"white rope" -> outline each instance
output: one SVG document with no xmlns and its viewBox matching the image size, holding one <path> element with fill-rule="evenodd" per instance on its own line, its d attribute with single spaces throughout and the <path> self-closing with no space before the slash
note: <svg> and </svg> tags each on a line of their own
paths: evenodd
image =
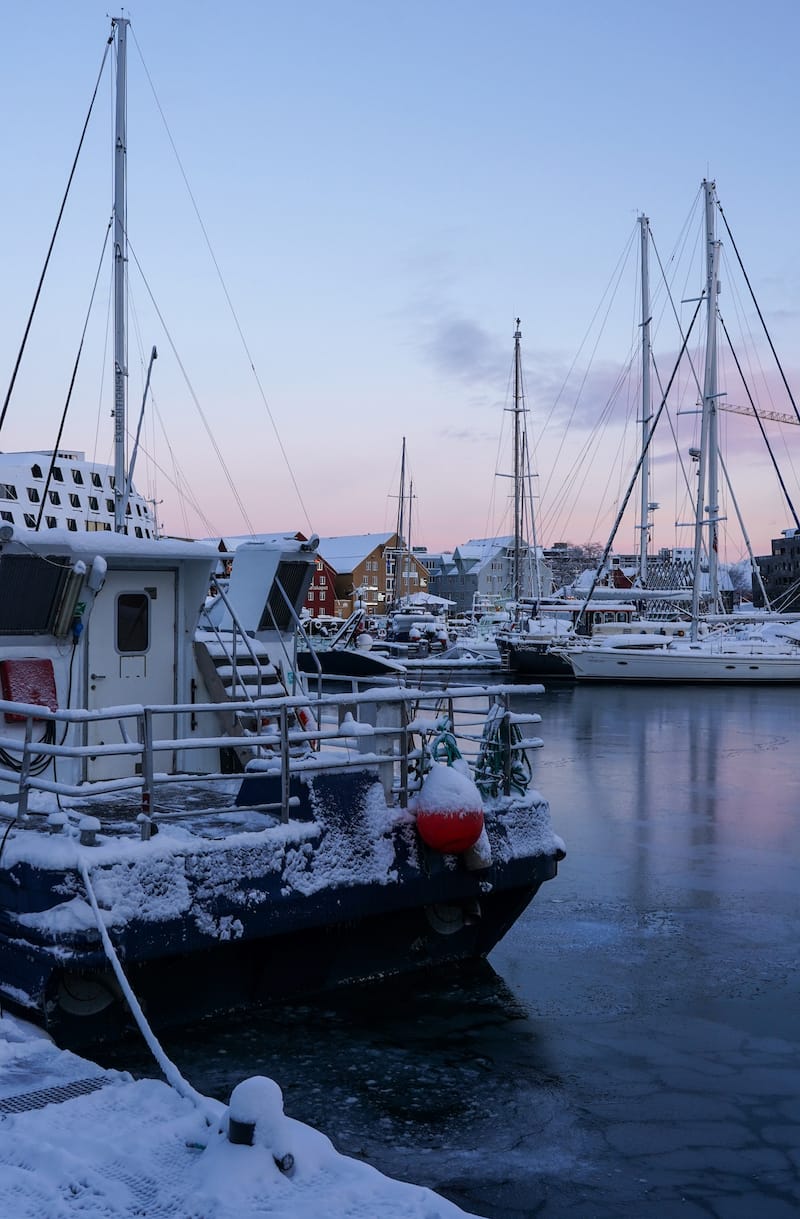
<svg viewBox="0 0 800 1219">
<path fill-rule="evenodd" d="M 181 1074 L 178 1068 L 168 1057 L 152 1031 L 125 974 L 104 922 L 83 856 L 79 855 L 78 863 L 89 900 L 103 944 L 105 952 L 139 1029 L 169 1084 L 180 1095 L 191 1102 L 202 1111 L 209 1124 L 215 1125 L 224 1106 L 196 1091 Z"/>
</svg>

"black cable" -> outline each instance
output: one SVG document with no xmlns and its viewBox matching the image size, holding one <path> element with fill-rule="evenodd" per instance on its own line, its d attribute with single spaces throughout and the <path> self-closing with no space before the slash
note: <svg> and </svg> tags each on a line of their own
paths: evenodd
<svg viewBox="0 0 800 1219">
<path fill-rule="evenodd" d="M 797 528 L 800 532 L 800 521 L 781 473 L 761 418 L 759 414 L 747 384 L 738 358 L 734 349 L 729 333 L 722 317 L 718 314 L 720 322 L 726 337 L 730 351 L 733 357 L 752 410 L 757 422 L 776 474 Z"/>
<path fill-rule="evenodd" d="M 59 449 L 81 357 L 86 334 L 105 253 L 112 222 L 109 220 L 87 312 L 74 364 L 71 378 L 58 430 L 55 447 L 51 459 L 43 491 L 35 528 L 40 529 L 42 517 L 46 504 L 55 465 L 59 458 Z"/>
<path fill-rule="evenodd" d="M 800 423 L 800 412 L 796 404 L 780 361 L 772 341 L 769 331 L 740 256 L 737 246 L 721 204 L 717 199 L 717 206 L 722 217 L 743 275 L 774 358 L 796 416 Z"/>
<path fill-rule="evenodd" d="M 11 379 L 0 414 L 0 432 L 2 429 L 13 390 L 34 317 L 56 239 L 59 229 L 83 144 L 110 46 L 113 40 L 113 34 L 108 38 L 100 68 L 68 180 L 48 249 L 44 265 L 41 273 L 12 374 Z"/>
</svg>

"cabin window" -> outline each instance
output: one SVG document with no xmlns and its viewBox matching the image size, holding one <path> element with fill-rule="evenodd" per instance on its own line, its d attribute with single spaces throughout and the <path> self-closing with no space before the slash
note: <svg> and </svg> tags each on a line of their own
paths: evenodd
<svg viewBox="0 0 800 1219">
<path fill-rule="evenodd" d="M 117 602 L 116 627 L 116 642 L 117 652 L 125 654 L 146 652 L 149 646 L 149 621 L 150 597 L 144 593 L 127 593 L 118 595 Z"/>
<path fill-rule="evenodd" d="M 71 506 L 80 509 L 81 505 L 79 496 L 75 493 L 70 493 L 69 498 Z"/>
<path fill-rule="evenodd" d="M 53 466 L 52 471 L 52 480 L 59 482 L 63 482 L 63 472 L 59 466 Z"/>
<path fill-rule="evenodd" d="M 0 513 L 0 519 L 13 523 L 14 520 L 13 513 L 7 510 L 2 510 Z"/>
<path fill-rule="evenodd" d="M 35 529 L 37 524 L 35 514 L 29 513 L 24 513 L 24 522 L 26 526 L 32 529 Z"/>
<path fill-rule="evenodd" d="M 57 527 L 57 520 L 55 516 L 49 515 L 45 517 L 47 527 L 52 529 Z"/>
<path fill-rule="evenodd" d="M 141 505 L 138 503 L 136 503 L 136 509 L 137 515 L 141 516 Z"/>
<path fill-rule="evenodd" d="M 67 518 L 66 524 L 69 531 L 77 531 L 77 521 L 73 518 Z"/>
<path fill-rule="evenodd" d="M 92 471 L 91 475 L 91 479 L 92 485 L 99 488 L 102 487 L 102 480 L 100 475 L 97 471 Z"/>
<path fill-rule="evenodd" d="M 88 496 L 89 508 L 93 511 L 99 511 L 99 502 L 97 496 Z"/>
<path fill-rule="evenodd" d="M 71 575 L 69 559 L 55 556 L 1 555 L 0 560 L 0 634 L 45 634 L 53 631 L 65 587 Z"/>
<path fill-rule="evenodd" d="M 40 497 L 39 493 L 37 489 L 30 486 L 27 490 L 27 494 L 30 502 L 34 503 L 38 503 L 40 501 Z"/>
<path fill-rule="evenodd" d="M 135 536 L 138 538 L 142 538 L 143 536 L 141 527 L 137 526 L 135 528 Z"/>
<path fill-rule="evenodd" d="M 51 504 L 58 506 L 61 504 L 60 493 L 54 490 L 50 490 L 48 493 Z"/>
<path fill-rule="evenodd" d="M 72 468 L 72 476 L 74 484 L 82 485 L 84 480 L 81 471 L 78 469 Z"/>
<path fill-rule="evenodd" d="M 126 516 L 130 516 L 131 514 L 131 506 L 129 502 L 126 507 Z"/>
<path fill-rule="evenodd" d="M 34 464 L 31 468 L 31 476 L 34 478 L 41 478 L 43 477 L 41 468 L 38 464 Z"/>
<path fill-rule="evenodd" d="M 114 503 L 113 499 L 106 499 L 106 508 L 109 513 L 112 514 L 114 513 Z"/>
<path fill-rule="evenodd" d="M 16 488 L 13 484 L 0 483 L 0 498 L 3 499 L 16 501 L 18 499 Z"/>
</svg>

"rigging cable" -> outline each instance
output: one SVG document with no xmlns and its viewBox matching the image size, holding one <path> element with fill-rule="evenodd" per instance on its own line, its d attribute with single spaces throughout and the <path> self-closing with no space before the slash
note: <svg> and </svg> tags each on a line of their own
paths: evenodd
<svg viewBox="0 0 800 1219">
<path fill-rule="evenodd" d="M 720 202 L 717 199 L 717 206 L 726 228 L 743 275 L 774 358 L 796 416 L 800 423 L 800 413 L 790 388 L 781 363 L 773 344 L 772 339 L 741 258 L 734 238 Z"/>
<path fill-rule="evenodd" d="M 273 415 L 237 314 L 232 301 L 224 278 L 177 149 L 134 31 L 131 26 L 131 32 L 158 110 L 203 236 L 247 358 L 264 407 L 266 411 L 301 507 L 310 529 L 311 520 Z M 252 531 L 252 527 L 248 521 L 248 526 Z M 247 521 L 246 513 L 242 510 Z"/>
<path fill-rule="evenodd" d="M 11 397 L 34 317 L 56 239 L 64 212 L 79 158 L 109 51 L 113 38 L 113 33 L 107 41 L 97 79 L 79 141 L 46 256 L 13 370 L 11 378 L 0 415 L 0 432 L 3 427 Z"/>
<path fill-rule="evenodd" d="M 93 307 L 96 292 L 111 228 L 111 220 L 109 220 L 106 231 L 96 274 L 84 323 L 58 430 L 57 436 L 40 502 L 35 529 L 40 529 L 54 468 L 59 459 L 58 454 L 80 362 L 87 330 Z"/>
<path fill-rule="evenodd" d="M 760 430 L 779 482 L 794 520 L 796 528 L 800 531 L 800 521 L 780 470 L 761 418 L 744 377 L 743 371 L 723 318 L 718 314 L 730 351 L 739 373 L 752 410 Z"/>
</svg>

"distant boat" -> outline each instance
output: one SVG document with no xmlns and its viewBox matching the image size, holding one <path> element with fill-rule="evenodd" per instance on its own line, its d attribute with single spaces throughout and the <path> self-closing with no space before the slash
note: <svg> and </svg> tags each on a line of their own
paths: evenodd
<svg viewBox="0 0 800 1219">
<path fill-rule="evenodd" d="M 716 239 L 715 222 L 717 203 L 715 183 L 704 180 L 706 251 L 706 284 L 701 300 L 705 301 L 707 314 L 705 373 L 703 389 L 701 447 L 692 454 L 698 465 L 692 569 L 691 612 L 684 639 L 645 631 L 636 636 L 613 635 L 604 639 L 571 640 L 557 649 L 579 680 L 612 681 L 753 683 L 800 682 L 800 648 L 778 628 L 785 619 L 776 614 L 757 614 L 758 622 L 749 625 L 744 616 L 733 616 L 728 628 L 708 626 L 717 616 L 720 586 L 718 547 L 720 462 L 717 425 L 718 406 L 717 347 L 720 242 Z M 654 419 L 644 439 L 640 464 L 644 464 L 655 424 Z M 753 569 L 758 574 L 750 542 L 744 533 Z M 707 576 L 704 570 L 704 555 L 707 561 Z"/>
</svg>

